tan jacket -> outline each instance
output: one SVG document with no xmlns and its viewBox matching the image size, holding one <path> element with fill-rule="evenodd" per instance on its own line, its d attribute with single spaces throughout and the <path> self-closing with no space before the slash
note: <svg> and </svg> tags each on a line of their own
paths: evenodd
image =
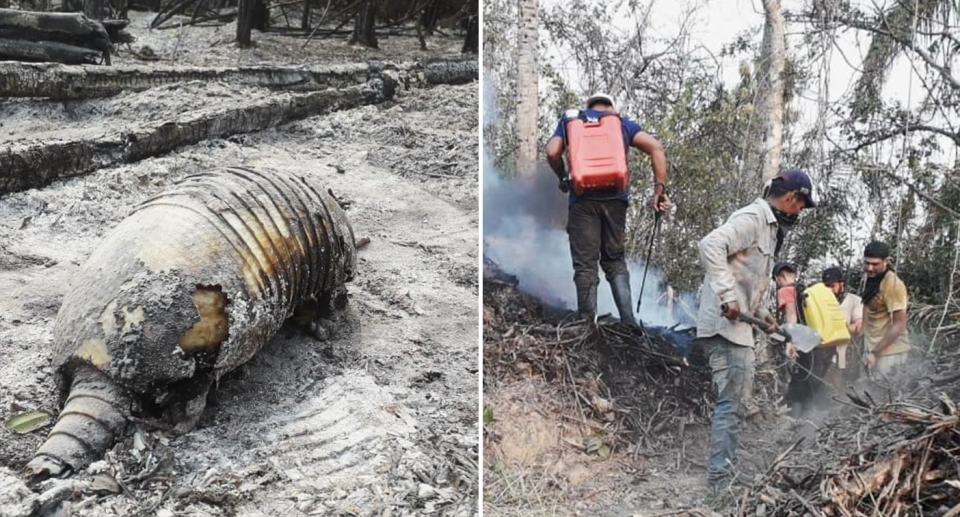
<svg viewBox="0 0 960 517">
<path fill-rule="evenodd" d="M 719 335 L 737 344 L 750 347 L 754 346 L 753 328 L 747 323 L 730 321 L 721 315 L 721 303 L 738 301 L 742 313 L 763 319 L 769 314 L 762 302 L 768 286 L 774 264 L 774 256 L 776 244 L 777 222 L 769 204 L 764 199 L 757 199 L 753 203 L 742 208 L 731 215 L 725 223 L 711 232 L 699 242 L 700 259 L 706 272 L 701 292 L 697 323 L 697 337 L 706 337 Z"/>
<path fill-rule="evenodd" d="M 867 349 L 872 351 L 882 339 L 893 322 L 893 313 L 900 310 L 908 310 L 908 294 L 904 283 L 895 272 L 888 272 L 881 282 L 878 295 L 868 303 L 864 304 L 863 312 L 864 322 L 864 335 Z M 910 349 L 910 341 L 906 330 L 894 342 L 882 351 L 881 356 L 887 356 L 908 353 Z"/>
</svg>

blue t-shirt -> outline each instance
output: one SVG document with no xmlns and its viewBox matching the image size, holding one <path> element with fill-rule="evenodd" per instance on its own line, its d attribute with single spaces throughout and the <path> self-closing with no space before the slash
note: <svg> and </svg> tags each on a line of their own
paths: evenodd
<svg viewBox="0 0 960 517">
<path fill-rule="evenodd" d="M 629 198 L 629 180 L 628 185 L 622 192 L 615 189 L 591 191 L 583 194 L 582 196 L 578 195 L 571 189 L 569 196 L 569 202 L 571 205 L 580 199 L 620 199 L 627 202 Z M 633 138 L 636 134 L 642 131 L 642 127 L 637 123 L 625 117 L 621 117 L 622 129 L 624 140 L 625 149 L 628 155 Z M 565 126 L 567 119 L 564 115 L 558 123 L 557 127 L 553 135 L 555 137 L 562 137 L 566 143 Z M 582 112 L 587 118 L 598 118 L 605 113 L 597 110 L 587 109 Z"/>
</svg>

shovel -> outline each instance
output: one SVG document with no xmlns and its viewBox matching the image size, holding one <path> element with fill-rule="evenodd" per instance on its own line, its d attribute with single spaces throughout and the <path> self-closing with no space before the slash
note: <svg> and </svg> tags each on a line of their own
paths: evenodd
<svg viewBox="0 0 960 517">
<path fill-rule="evenodd" d="M 820 344 L 821 338 L 818 332 L 810 327 L 800 324 L 788 323 L 781 326 L 780 332 L 774 332 L 771 335 L 785 342 L 791 342 L 800 352 L 809 353 Z M 764 321 L 748 315 L 741 313 L 737 316 L 737 320 L 752 324 L 756 326 L 765 332 L 769 332 L 771 326 Z"/>
</svg>

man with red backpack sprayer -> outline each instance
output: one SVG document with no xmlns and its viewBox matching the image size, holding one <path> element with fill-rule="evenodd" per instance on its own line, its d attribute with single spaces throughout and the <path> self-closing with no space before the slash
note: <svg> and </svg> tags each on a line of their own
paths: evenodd
<svg viewBox="0 0 960 517">
<path fill-rule="evenodd" d="M 574 281 L 577 291 L 577 310 L 582 317 L 594 319 L 597 309 L 598 261 L 610 285 L 622 323 L 637 327 L 631 301 L 629 274 L 624 257 L 624 243 L 629 191 L 627 152 L 632 145 L 651 157 L 655 185 L 652 206 L 658 214 L 669 209 L 669 199 L 666 192 L 667 160 L 662 144 L 643 130 L 639 124 L 616 114 L 613 100 L 609 95 L 598 93 L 587 99 L 585 111 L 571 110 L 564 114 L 546 148 L 547 160 L 558 177 L 560 191 L 570 194 L 567 229 L 574 269 Z M 563 155 L 568 150 L 569 175 L 564 163 Z"/>
</svg>

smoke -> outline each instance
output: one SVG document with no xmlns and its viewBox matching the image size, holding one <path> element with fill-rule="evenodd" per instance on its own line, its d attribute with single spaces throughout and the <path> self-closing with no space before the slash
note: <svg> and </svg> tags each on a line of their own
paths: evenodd
<svg viewBox="0 0 960 517">
<path fill-rule="evenodd" d="M 504 271 L 517 277 L 520 288 L 550 304 L 576 310 L 576 291 L 573 281 L 573 269 L 566 230 L 567 196 L 558 190 L 556 177 L 546 164 L 539 165 L 533 178 L 510 178 L 496 166 L 492 152 L 485 143 L 483 150 L 483 237 L 484 255 L 498 263 Z M 679 323 L 693 324 L 677 306 L 671 313 L 661 299 L 663 274 L 651 266 L 647 276 L 640 318 L 645 324 L 655 326 L 672 326 Z M 598 293 L 598 312 L 619 316 L 608 284 L 601 270 Z M 645 267 L 640 261 L 630 260 L 628 264 L 634 310 Z M 494 92 L 488 83 L 484 82 L 484 121 L 487 125 L 496 123 L 496 112 L 493 106 Z M 686 305 L 695 318 L 696 300 L 692 293 L 680 295 L 680 305 Z"/>
</svg>

